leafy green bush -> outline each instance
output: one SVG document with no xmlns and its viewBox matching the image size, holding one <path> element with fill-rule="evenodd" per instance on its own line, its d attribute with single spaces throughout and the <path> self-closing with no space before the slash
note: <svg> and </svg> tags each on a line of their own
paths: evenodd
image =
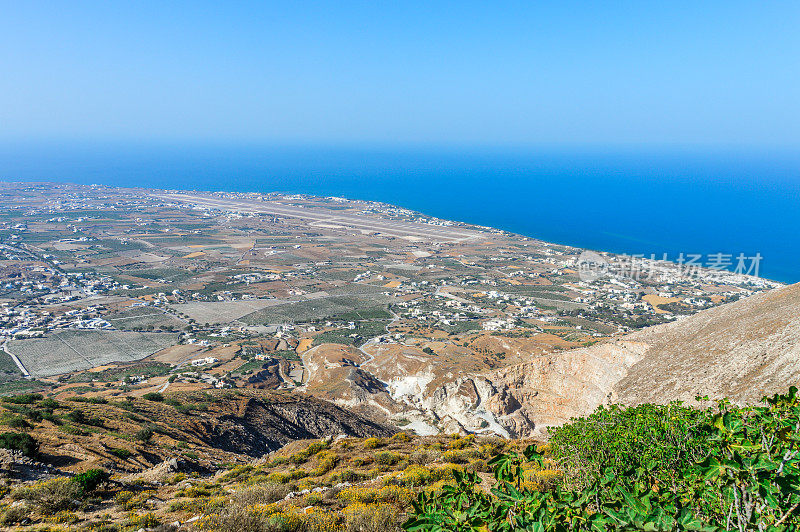
<svg viewBox="0 0 800 532">
<path fill-rule="evenodd" d="M 105 423 L 103 419 L 95 416 L 87 416 L 85 412 L 81 410 L 72 410 L 64 416 L 67 420 L 77 424 L 92 425 L 92 426 L 103 427 Z"/>
<path fill-rule="evenodd" d="M 45 398 L 39 402 L 39 406 L 44 409 L 53 410 L 61 407 L 60 403 L 54 399 L 50 398 Z"/>
<path fill-rule="evenodd" d="M 39 444 L 33 437 L 27 434 L 10 432 L 0 434 L 0 448 L 2 448 L 21 451 L 25 456 L 32 457 L 38 452 Z"/>
<path fill-rule="evenodd" d="M 6 421 L 6 425 L 12 428 L 19 429 L 28 429 L 32 427 L 23 417 L 19 416 L 13 416 Z"/>
<path fill-rule="evenodd" d="M 614 475 L 622 475 L 631 470 L 644 469 L 653 482 L 672 490 L 679 489 L 678 484 L 685 484 L 687 480 L 682 472 L 694 463 L 702 460 L 710 451 L 708 416 L 707 411 L 685 407 L 675 402 L 668 405 L 646 404 L 629 408 L 621 406 L 600 407 L 588 417 L 575 420 L 554 430 L 550 443 L 553 458 L 564 473 L 568 485 L 577 488 L 584 488 L 597 482 L 606 475 L 606 469 L 611 468 Z"/>
<path fill-rule="evenodd" d="M 85 424 L 87 420 L 85 413 L 81 410 L 72 410 L 65 415 L 66 419 L 74 423 Z"/>
<path fill-rule="evenodd" d="M 7 396 L 2 398 L 3 402 L 17 404 L 25 404 L 29 405 L 34 403 L 43 399 L 43 395 L 36 393 L 24 393 L 22 394 Z"/>
<path fill-rule="evenodd" d="M 162 402 L 164 401 L 164 397 L 161 393 L 155 392 L 150 392 L 143 395 L 143 399 L 155 402 Z"/>
<path fill-rule="evenodd" d="M 87 494 L 95 490 L 101 484 L 109 479 L 109 474 L 105 470 L 99 469 L 91 469 L 83 473 L 74 476 L 70 480 L 81 488 L 81 494 Z"/>
<path fill-rule="evenodd" d="M 522 453 L 499 454 L 489 461 L 496 480 L 490 494 L 481 488 L 478 474 L 453 470 L 455 482 L 436 491 L 419 493 L 412 516 L 403 525 L 407 531 L 516 530 L 555 531 L 649 530 L 654 531 L 691 530 L 710 532 L 726 530 L 775 532 L 800 530 L 800 399 L 794 386 L 787 395 L 777 395 L 764 400 L 765 406 L 737 407 L 720 400 L 715 410 L 690 410 L 676 404 L 660 407 L 645 405 L 631 409 L 602 409 L 588 418 L 574 421 L 562 432 L 555 446 L 555 458 L 564 461 L 568 474 L 566 482 L 530 485 L 526 480 L 529 471 L 544 472 L 549 459 L 532 445 Z M 576 457 L 567 458 L 572 449 Z"/>
<path fill-rule="evenodd" d="M 396 464 L 399 461 L 400 457 L 398 454 L 391 451 L 380 451 L 375 453 L 374 459 L 377 464 L 389 466 Z"/>
<path fill-rule="evenodd" d="M 371 437 L 364 440 L 363 445 L 365 449 L 373 449 L 381 447 L 385 445 L 383 439 L 376 437 Z"/>
<path fill-rule="evenodd" d="M 144 427 L 136 432 L 134 436 L 135 438 L 143 443 L 147 443 L 151 440 L 154 433 L 153 429 L 149 427 Z"/>
<path fill-rule="evenodd" d="M 69 401 L 86 403 L 93 404 L 107 404 L 108 400 L 104 398 L 98 397 L 90 397 L 76 396 L 68 399 Z"/>
<path fill-rule="evenodd" d="M 304 449 L 296 453 L 292 454 L 289 458 L 291 462 L 298 465 L 306 462 L 311 457 L 324 450 L 329 448 L 329 443 L 323 440 L 319 441 L 313 442 Z"/>
<path fill-rule="evenodd" d="M 27 409 L 23 412 L 25 416 L 32 421 L 37 423 L 42 421 L 44 418 L 43 412 L 38 409 L 35 408 L 31 409 Z"/>
</svg>

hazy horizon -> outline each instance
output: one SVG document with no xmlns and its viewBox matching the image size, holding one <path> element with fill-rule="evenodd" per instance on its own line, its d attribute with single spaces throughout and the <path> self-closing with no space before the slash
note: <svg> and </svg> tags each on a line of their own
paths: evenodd
<svg viewBox="0 0 800 532">
<path fill-rule="evenodd" d="M 330 144 L 443 144 L 469 146 L 595 145 L 800 147 L 800 105 L 797 100 L 800 6 L 795 2 L 638 3 L 614 5 L 568 1 L 552 5 L 435 2 L 397 5 L 354 2 L 322 2 L 311 5 L 256 2 L 217 5 L 209 2 L 52 4 L 35 2 L 6 3 L 0 26 L 0 58 L 4 74 L 0 79 L 0 140 L 69 139 L 144 141 Z"/>
<path fill-rule="evenodd" d="M 430 146 L 416 149 L 377 149 L 325 147 L 191 144 L 106 143 L 98 145 L 76 144 L 49 149 L 40 144 L 14 149 L 0 143 L 0 179 L 20 181 L 52 181 L 132 187 L 255 192 L 289 192 L 386 202 L 442 218 L 495 227 L 556 243 L 620 253 L 668 254 L 728 252 L 764 255 L 761 275 L 786 282 L 800 281 L 796 228 L 800 226 L 800 209 L 795 208 L 800 194 L 800 153 L 771 150 L 754 154 L 735 150 L 679 150 L 665 151 L 589 149 L 583 150 L 438 149 Z"/>
</svg>

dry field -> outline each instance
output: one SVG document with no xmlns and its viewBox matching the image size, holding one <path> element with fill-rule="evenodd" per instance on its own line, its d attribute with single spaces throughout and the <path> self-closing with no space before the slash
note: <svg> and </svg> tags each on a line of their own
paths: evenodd
<svg viewBox="0 0 800 532">
<path fill-rule="evenodd" d="M 33 377 L 46 377 L 95 367 L 116 362 L 130 362 L 144 358 L 176 343 L 178 334 L 168 333 L 149 333 L 106 330 L 62 330 L 48 334 L 46 337 L 9 341 L 8 350 L 19 358 Z"/>
<path fill-rule="evenodd" d="M 275 299 L 254 299 L 252 300 L 208 302 L 196 302 L 172 305 L 175 310 L 190 317 L 199 323 L 210 323 L 217 324 L 230 322 L 252 313 L 273 305 L 280 305 L 286 301 Z"/>
</svg>

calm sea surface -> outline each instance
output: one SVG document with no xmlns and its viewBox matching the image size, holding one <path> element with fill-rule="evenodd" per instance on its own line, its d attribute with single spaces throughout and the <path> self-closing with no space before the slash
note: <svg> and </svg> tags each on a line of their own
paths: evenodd
<svg viewBox="0 0 800 532">
<path fill-rule="evenodd" d="M 501 228 L 548 241 L 613 252 L 676 257 L 680 254 L 761 254 L 760 274 L 765 277 L 786 282 L 800 282 L 800 155 L 786 151 L 770 152 L 663 150 L 659 151 L 589 150 L 410 149 L 279 147 L 201 145 L 183 146 L 120 144 L 49 144 L 0 145 L 0 181 L 48 181 L 180 189 L 305 193 L 384 201 L 440 217 Z"/>
</svg>

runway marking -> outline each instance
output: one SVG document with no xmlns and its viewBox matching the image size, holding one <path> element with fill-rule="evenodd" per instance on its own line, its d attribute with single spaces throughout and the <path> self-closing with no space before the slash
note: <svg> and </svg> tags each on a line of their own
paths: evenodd
<svg viewBox="0 0 800 532">
<path fill-rule="evenodd" d="M 403 222 L 395 222 L 379 219 L 373 219 L 360 215 L 337 215 L 303 207 L 290 207 L 265 203 L 236 200 L 228 200 L 183 194 L 155 194 L 158 198 L 224 210 L 279 215 L 313 220 L 317 222 L 338 224 L 348 226 L 357 229 L 365 229 L 386 235 L 398 237 L 416 236 L 433 240 L 441 240 L 451 242 L 461 242 L 471 239 L 481 237 L 480 233 L 457 230 L 415 223 Z"/>
</svg>

